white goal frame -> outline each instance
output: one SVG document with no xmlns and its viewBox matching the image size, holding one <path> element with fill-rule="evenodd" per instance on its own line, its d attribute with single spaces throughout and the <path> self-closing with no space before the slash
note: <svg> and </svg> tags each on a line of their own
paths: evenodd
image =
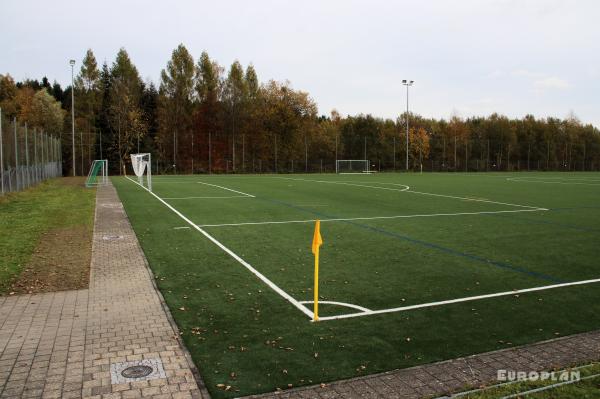
<svg viewBox="0 0 600 399">
<path fill-rule="evenodd" d="M 341 174 L 355 174 L 370 173 L 370 160 L 336 160 L 336 173 Z M 349 168 L 345 168 L 346 165 Z"/>
<path fill-rule="evenodd" d="M 152 193 L 152 175 L 151 168 L 152 162 L 150 153 L 138 153 L 136 154 L 130 154 L 131 161 L 132 167 L 134 173 L 137 177 L 140 185 L 144 186 L 144 175 L 146 179 L 146 188 Z"/>
</svg>

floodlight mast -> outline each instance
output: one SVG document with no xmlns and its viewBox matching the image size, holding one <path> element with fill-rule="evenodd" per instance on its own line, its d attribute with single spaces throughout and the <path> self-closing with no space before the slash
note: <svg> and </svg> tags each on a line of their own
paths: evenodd
<svg viewBox="0 0 600 399">
<path fill-rule="evenodd" d="M 68 62 L 71 66 L 72 77 L 71 94 L 72 99 L 71 104 L 72 127 L 72 162 L 73 176 L 76 176 L 75 165 L 75 143 L 74 120 L 74 66 L 76 62 L 73 58 Z"/>
<path fill-rule="evenodd" d="M 412 86 L 414 82 L 413 80 L 404 80 L 406 79 L 402 80 L 402 84 L 406 86 L 406 121 L 406 171 L 410 170 L 409 169 L 409 114 L 409 86 Z"/>
</svg>

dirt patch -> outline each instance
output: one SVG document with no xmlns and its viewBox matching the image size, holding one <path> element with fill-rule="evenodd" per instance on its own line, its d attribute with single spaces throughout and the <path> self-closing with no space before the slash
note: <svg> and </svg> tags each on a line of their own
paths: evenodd
<svg viewBox="0 0 600 399">
<path fill-rule="evenodd" d="M 59 179 L 60 184 L 68 186 L 77 186 L 81 187 L 85 186 L 86 177 L 78 176 L 72 177 L 74 176 L 67 176 Z"/>
<path fill-rule="evenodd" d="M 87 288 L 89 283 L 92 241 L 92 230 L 88 227 L 80 226 L 65 228 L 55 229 L 43 234 L 30 260 L 10 289 L 11 294 L 36 293 Z"/>
</svg>

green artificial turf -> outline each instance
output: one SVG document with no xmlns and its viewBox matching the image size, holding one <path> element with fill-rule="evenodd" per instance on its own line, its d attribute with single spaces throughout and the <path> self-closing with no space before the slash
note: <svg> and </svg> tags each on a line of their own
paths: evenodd
<svg viewBox="0 0 600 399">
<path fill-rule="evenodd" d="M 94 219 L 95 189 L 86 189 L 83 185 L 83 179 L 67 178 L 60 178 L 46 181 L 36 186 L 21 192 L 8 194 L 0 199 L 0 294 L 6 293 L 12 283 L 18 276 L 29 260 L 42 235 L 53 229 L 84 225 L 92 229 Z"/>
<path fill-rule="evenodd" d="M 220 226 L 213 225 L 322 219 L 320 300 L 342 302 L 378 310 L 590 279 L 600 278 L 597 243 L 600 233 L 600 173 L 550 173 L 482 174 L 274 175 L 250 176 L 156 176 L 152 191 L 298 301 L 312 301 L 313 259 L 310 248 L 314 222 Z M 128 179 L 112 179 L 164 295 L 183 334 L 183 338 L 214 397 L 231 397 L 347 378 L 498 349 L 600 328 L 600 284 L 590 284 L 461 303 L 316 323 L 195 229 L 184 229 L 190 225 L 154 197 Z M 355 313 L 356 309 L 321 304 L 321 317 Z"/>
</svg>

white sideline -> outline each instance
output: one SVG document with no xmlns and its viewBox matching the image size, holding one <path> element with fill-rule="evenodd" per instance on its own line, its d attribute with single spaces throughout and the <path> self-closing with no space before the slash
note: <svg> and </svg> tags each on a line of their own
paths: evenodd
<svg viewBox="0 0 600 399">
<path fill-rule="evenodd" d="M 500 202 L 491 200 L 447 195 L 430 193 L 411 190 L 409 186 L 405 185 L 399 184 L 398 185 L 406 187 L 405 189 L 395 189 L 383 187 L 372 186 L 362 185 L 350 183 L 341 182 L 325 181 L 306 179 L 302 179 L 279 177 L 275 177 L 282 179 L 302 181 L 322 183 L 339 184 L 349 185 L 353 186 L 366 187 L 385 190 L 397 191 L 415 194 L 432 196 L 449 198 L 469 201 L 489 203 L 509 206 L 526 208 L 540 210 L 550 210 L 545 208 L 509 203 Z M 381 184 L 393 184 L 391 183 L 378 183 Z"/>
<path fill-rule="evenodd" d="M 397 219 L 402 218 L 433 217 L 456 216 L 471 215 L 490 214 L 513 213 L 548 211 L 544 208 L 537 208 L 533 209 L 523 209 L 513 210 L 491 211 L 470 212 L 450 213 L 426 214 L 401 215 L 366 217 L 344 218 L 319 219 L 322 222 L 350 221 L 359 220 Z M 199 226 L 201 227 L 229 227 L 253 225 L 285 224 L 304 223 L 311 223 L 316 221 L 318 219 L 306 219 L 304 220 L 272 221 L 250 222 L 215 224 L 205 224 Z"/>
<path fill-rule="evenodd" d="M 241 194 L 244 196 L 250 197 L 254 198 L 256 196 L 249 194 L 245 193 L 240 191 L 238 191 L 225 187 L 214 184 L 198 181 L 197 183 L 220 188 L 226 190 L 240 194 Z"/>
<path fill-rule="evenodd" d="M 249 196 L 245 195 L 239 195 L 237 196 L 202 196 L 182 197 L 165 197 L 162 199 L 169 200 L 179 200 L 198 199 L 218 199 L 239 198 L 250 198 Z"/>
<path fill-rule="evenodd" d="M 428 303 L 378 310 L 372 310 L 364 312 L 347 314 L 336 316 L 332 316 L 320 317 L 319 320 L 322 321 L 342 319 L 366 316 L 389 313 L 405 311 L 423 308 L 433 307 L 451 304 L 485 299 L 519 294 L 539 291 L 559 288 L 580 285 L 596 283 L 600 283 L 600 278 L 596 279 L 584 280 L 574 282 L 557 284 L 524 289 L 520 289 L 509 291 L 455 299 Z"/>
<path fill-rule="evenodd" d="M 277 293 L 301 311 L 311 319 L 314 317 L 314 314 L 304 306 L 259 272 L 248 263 L 219 241 L 197 225 L 195 224 L 180 212 L 157 195 L 150 191 L 145 187 L 127 176 L 125 176 L 127 179 L 141 187 L 152 195 L 177 215 L 192 227 L 198 231 L 233 258 L 241 264 L 256 276 Z"/>
</svg>

